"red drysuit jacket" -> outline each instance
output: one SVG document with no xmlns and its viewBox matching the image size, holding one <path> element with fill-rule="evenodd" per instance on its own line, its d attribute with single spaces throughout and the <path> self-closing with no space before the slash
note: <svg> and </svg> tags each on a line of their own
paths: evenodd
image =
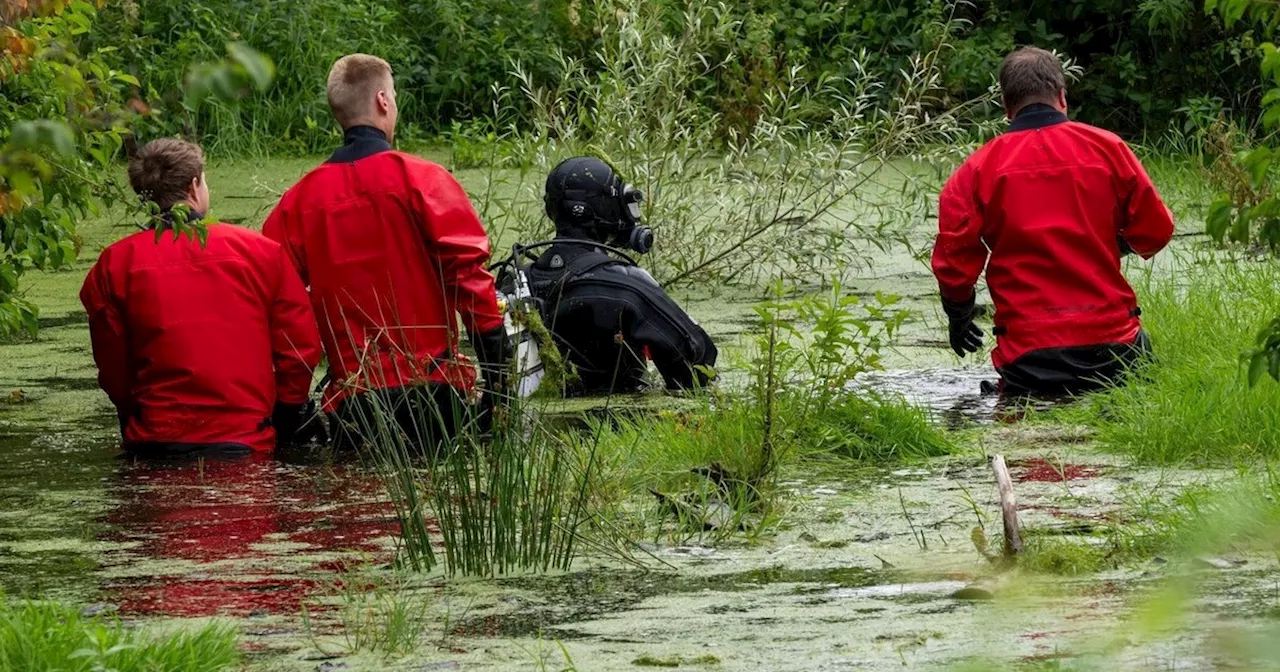
<svg viewBox="0 0 1280 672">
<path fill-rule="evenodd" d="M 488 237 L 462 186 L 444 168 L 415 156 L 392 150 L 381 130 L 357 126 L 346 133 L 346 144 L 286 192 L 264 225 L 263 234 L 284 244 L 309 289 L 333 379 L 324 404 L 329 411 L 348 393 L 435 382 L 470 390 L 475 380 L 475 368 L 458 351 L 457 313 L 471 334 L 483 334 L 502 327 L 493 278 L 484 267 L 489 257 Z"/>
<path fill-rule="evenodd" d="M 1134 153 L 1113 133 L 1068 120 L 1066 115 L 1046 105 L 1033 105 L 1020 112 L 1006 133 L 992 140 L 967 159 L 946 184 L 940 196 L 939 232 L 931 260 L 943 298 L 959 303 L 970 299 L 985 264 L 988 287 L 994 303 L 997 346 L 991 357 L 997 369 L 1029 352 L 1042 349 L 1133 342 L 1141 326 L 1135 294 L 1120 270 L 1121 242 L 1146 259 L 1165 248 L 1173 234 L 1173 219 Z"/>
<path fill-rule="evenodd" d="M 303 286 L 281 246 L 256 232 L 225 224 L 210 225 L 205 246 L 188 235 L 143 231 L 128 237 L 106 248 L 84 282 L 80 297 L 87 313 L 100 384 L 118 409 L 125 443 L 240 444 L 259 452 L 275 448 L 275 434 L 269 423 L 275 403 L 300 404 L 307 400 L 313 371 L 321 356 L 317 327 Z"/>
</svg>

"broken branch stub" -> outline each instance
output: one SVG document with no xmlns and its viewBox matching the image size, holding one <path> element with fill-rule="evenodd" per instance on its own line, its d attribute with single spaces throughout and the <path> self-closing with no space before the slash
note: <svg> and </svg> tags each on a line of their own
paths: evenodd
<svg viewBox="0 0 1280 672">
<path fill-rule="evenodd" d="M 992 459 L 992 468 L 995 474 L 998 488 L 1003 516 L 1004 540 L 1004 556 L 1011 559 L 1022 551 L 1022 542 L 1020 536 L 1016 502 L 1014 494 L 1012 481 L 1004 457 L 996 454 Z"/>
</svg>

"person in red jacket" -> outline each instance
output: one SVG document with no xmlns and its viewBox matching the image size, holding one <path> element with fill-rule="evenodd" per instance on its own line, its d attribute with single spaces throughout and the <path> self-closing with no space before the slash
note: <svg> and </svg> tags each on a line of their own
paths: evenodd
<svg viewBox="0 0 1280 672">
<path fill-rule="evenodd" d="M 1166 246 L 1173 235 L 1173 219 L 1133 151 L 1113 133 L 1068 120 L 1063 71 L 1057 57 L 1048 51 L 1026 46 L 1005 58 L 999 77 L 1010 129 L 975 152 L 949 179 L 940 196 L 939 233 L 931 259 L 949 321 L 949 344 L 960 357 L 982 347 L 981 331 L 975 326 L 975 286 L 984 269 L 994 306 L 996 347 L 991 356 L 1005 395 L 1016 396 L 1073 394 L 1118 381 L 1132 363 L 1150 351 L 1149 341 L 1141 327 L 1136 297 L 1121 270 L 1121 257 L 1134 252 L 1148 260 Z"/>
<path fill-rule="evenodd" d="M 307 407 L 312 373 L 321 356 L 318 330 L 303 286 L 281 245 L 255 232 L 226 224 L 210 224 L 203 244 L 193 233 L 173 231 L 173 219 L 201 220 L 210 205 L 200 147 L 178 139 L 161 139 L 145 145 L 130 163 L 128 173 L 135 192 L 161 209 L 152 230 L 140 231 L 106 248 L 86 278 L 80 296 L 88 316 L 100 385 L 117 408 L 125 449 L 138 453 L 179 454 L 200 451 L 230 452 L 267 451 L 290 441 Z"/>
<path fill-rule="evenodd" d="M 335 446 L 354 448 L 369 440 L 381 412 L 392 412 L 411 440 L 423 448 L 456 431 L 459 422 L 470 417 L 470 398 L 475 384 L 475 367 L 458 351 L 458 313 L 480 358 L 490 388 L 500 386 L 502 365 L 510 349 L 498 303 L 494 280 L 486 268 L 490 252 L 487 234 L 461 185 L 441 166 L 392 148 L 397 118 L 396 95 L 390 65 L 380 58 L 356 53 L 339 59 L 330 70 L 327 87 L 329 105 L 345 136 L 345 144 L 286 192 L 263 226 L 264 234 L 285 246 L 307 286 L 320 327 L 331 379 L 323 405 L 336 413 Z"/>
</svg>

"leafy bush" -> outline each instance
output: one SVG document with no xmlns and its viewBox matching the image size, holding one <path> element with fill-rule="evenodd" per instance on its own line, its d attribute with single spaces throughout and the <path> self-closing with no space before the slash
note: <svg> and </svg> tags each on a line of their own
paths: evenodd
<svg viewBox="0 0 1280 672">
<path fill-rule="evenodd" d="M 398 66 L 415 58 L 420 48 L 403 33 L 401 16 L 393 4 L 376 0 L 199 0 L 195 2 L 145 2 L 125 0 L 106 6 L 88 42 L 99 48 L 115 48 L 117 66 L 140 80 L 138 95 L 156 111 L 137 130 L 142 139 L 177 134 L 198 138 L 212 154 L 276 151 L 303 153 L 329 149 L 340 138 L 327 106 L 325 87 L 328 71 L 334 60 L 347 53 L 364 52 L 387 58 Z M 184 91 L 191 75 L 189 64 L 222 60 L 226 44 L 240 42 L 273 58 L 278 76 L 272 89 L 241 105 L 217 99 L 193 110 Z M 418 118 L 419 93 L 408 86 L 399 101 L 407 122 Z"/>
<path fill-rule="evenodd" d="M 0 335 L 36 330 L 37 308 L 18 294 L 18 280 L 27 271 L 65 268 L 74 262 L 81 243 L 74 224 L 102 202 L 110 203 L 123 194 L 108 176 L 108 168 L 123 144 L 127 115 L 118 97 L 120 87 L 137 83 L 132 76 L 109 67 L 103 50 L 78 51 L 75 42 L 89 31 L 96 12 L 92 5 L 79 1 L 49 6 L 47 14 L 27 18 L 13 26 L 0 28 Z"/>
<path fill-rule="evenodd" d="M 644 27 L 655 38 L 688 38 L 691 3 L 678 0 L 584 2 L 580 0 L 432 0 L 426 3 L 407 0 L 126 0 L 108 5 L 91 38 L 96 46 L 119 46 L 116 67 L 139 77 L 141 96 L 160 111 L 149 133 L 196 133 L 216 152 L 261 151 L 309 152 L 323 150 L 336 139 L 324 102 L 323 85 L 328 66 L 340 55 L 358 51 L 387 57 L 399 75 L 406 136 L 433 135 L 492 113 L 491 88 L 520 86 L 511 66 L 516 63 L 537 87 L 554 88 L 562 79 L 562 60 L 581 61 L 584 82 L 608 72 L 608 64 L 592 58 L 609 36 L 646 13 L 657 19 Z M 941 56 L 943 107 L 979 96 L 990 86 L 1001 57 L 1018 44 L 1036 44 L 1063 52 L 1083 64 L 1088 74 L 1070 93 L 1081 118 L 1127 132 L 1161 134 L 1198 100 L 1218 100 L 1222 109 L 1251 118 L 1259 94 L 1251 85 L 1254 36 L 1249 26 L 1226 27 L 1216 16 L 1197 11 L 1192 0 L 1082 0 L 1030 3 L 1007 0 L 851 0 L 730 0 L 715 4 L 717 40 L 704 51 L 708 67 L 690 86 L 691 99 L 717 120 L 719 137 L 726 139 L 751 133 L 777 91 L 795 86 L 815 90 L 830 86 L 847 99 L 857 95 L 857 81 L 868 74 L 882 81 L 909 67 L 912 57 L 947 41 Z M 215 106 L 192 116 L 173 93 L 184 79 L 186 63 L 219 57 L 224 43 L 242 41 L 274 57 L 283 73 L 274 91 L 239 109 Z M 839 111 L 837 98 L 809 101 L 801 116 L 815 121 Z M 522 129 L 533 120 L 534 106 L 522 99 L 517 111 Z M 894 90 L 878 90 L 876 104 L 890 103 Z M 943 36 L 938 25 L 960 25 L 957 35 Z"/>
</svg>

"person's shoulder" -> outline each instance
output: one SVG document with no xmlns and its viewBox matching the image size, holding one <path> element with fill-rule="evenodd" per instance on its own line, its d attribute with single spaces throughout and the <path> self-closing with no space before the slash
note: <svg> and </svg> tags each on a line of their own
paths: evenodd
<svg viewBox="0 0 1280 672">
<path fill-rule="evenodd" d="M 1111 131 L 1079 121 L 1070 121 L 1063 125 L 1074 132 L 1112 144 L 1127 144 L 1120 136 Z"/>
<path fill-rule="evenodd" d="M 445 178 L 456 181 L 451 171 L 442 165 L 421 156 L 398 150 L 391 150 L 377 155 L 385 160 L 392 161 L 402 166 L 405 173 L 417 179 L 436 179 Z"/>
<path fill-rule="evenodd" d="M 98 258 L 98 263 L 102 263 L 109 258 L 126 254 L 131 250 L 143 244 L 155 244 L 156 234 L 153 228 L 135 231 L 104 247 Z"/>
<path fill-rule="evenodd" d="M 324 184 L 333 172 L 334 164 L 324 162 L 312 168 L 305 173 L 291 186 L 284 191 L 277 207 L 288 206 L 299 198 L 300 194 L 307 193 L 309 197 L 314 195 L 308 192 L 328 193 L 329 189 Z"/>
<path fill-rule="evenodd" d="M 208 225 L 206 229 L 208 242 L 225 242 L 244 249 L 258 251 L 274 255 L 278 253 L 282 246 L 279 242 L 268 237 L 259 231 L 229 223 L 219 222 Z"/>
</svg>

